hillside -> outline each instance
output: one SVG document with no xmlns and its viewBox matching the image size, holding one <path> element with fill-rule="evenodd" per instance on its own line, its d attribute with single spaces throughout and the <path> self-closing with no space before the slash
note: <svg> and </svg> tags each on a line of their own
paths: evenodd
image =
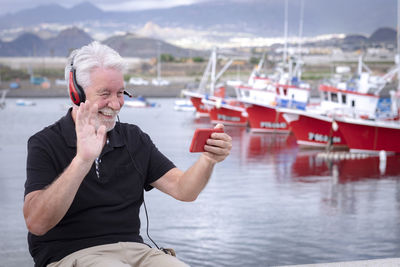
<svg viewBox="0 0 400 267">
<path fill-rule="evenodd" d="M 36 35 L 31 33 L 24 33 L 15 40 L 8 42 L 4 42 L 0 41 L 0 56 L 3 57 L 65 57 L 74 49 L 78 48 L 93 41 L 91 36 L 79 28 L 73 27 L 62 31 L 55 37 L 47 39 L 43 39 Z M 138 36 L 133 34 L 127 34 L 122 36 L 118 35 L 108 38 L 102 42 L 113 48 L 125 57 L 152 58 L 157 57 L 158 44 L 160 44 L 160 54 L 170 54 L 177 58 L 186 57 L 203 56 L 208 55 L 208 52 L 181 48 L 160 40 Z"/>
<path fill-rule="evenodd" d="M 65 8 L 56 4 L 40 6 L 30 9 L 23 10 L 14 14 L 0 15 L 0 29 L 15 29 L 19 27 L 33 27 L 44 23 L 49 24 L 75 25 L 79 23 L 89 28 L 99 24 L 107 25 L 109 34 L 113 30 L 130 31 L 134 28 L 143 27 L 147 22 L 151 21 L 163 27 L 176 27 L 221 32 L 247 33 L 264 37 L 271 37 L 282 36 L 284 16 L 284 0 L 261 0 L 235 1 L 221 0 L 219 1 L 207 1 L 197 4 L 179 6 L 171 8 L 120 12 L 107 12 L 88 2 L 84 2 L 71 8 Z M 337 0 L 333 1 L 321 0 L 304 0 L 304 20 L 303 35 L 308 36 L 336 33 L 353 34 L 370 34 L 379 27 L 390 27 L 395 28 L 397 15 L 396 0 Z M 298 35 L 299 27 L 299 20 L 300 1 L 289 1 L 289 35 Z"/>
<path fill-rule="evenodd" d="M 209 53 L 202 51 L 189 49 L 185 49 L 175 46 L 163 41 L 150 38 L 142 37 L 129 33 L 122 36 L 114 36 L 107 39 L 101 42 L 111 47 L 120 53 L 121 56 L 126 57 L 153 58 L 157 57 L 158 44 L 160 45 L 159 50 L 161 54 L 170 54 L 179 58 L 186 57 L 203 56 Z"/>
</svg>

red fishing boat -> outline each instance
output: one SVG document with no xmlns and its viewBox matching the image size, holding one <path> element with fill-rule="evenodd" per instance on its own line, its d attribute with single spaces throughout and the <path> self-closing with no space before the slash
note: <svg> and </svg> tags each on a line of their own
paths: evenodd
<svg viewBox="0 0 400 267">
<path fill-rule="evenodd" d="M 339 129 L 343 135 L 351 152 L 374 152 L 385 151 L 391 153 L 400 153 L 400 121 L 398 120 L 387 121 L 383 120 L 377 120 L 373 121 L 357 118 L 352 118 L 343 117 L 334 119 L 337 124 Z"/>
<path fill-rule="evenodd" d="M 323 147 L 327 147 L 337 149 L 346 149 L 347 145 L 344 137 L 341 132 L 337 130 L 337 128 L 332 127 L 332 119 L 331 117 L 301 110 L 280 110 L 285 113 L 283 116 L 290 126 L 291 130 L 295 136 L 297 141 L 297 144 L 301 146 Z"/>
<path fill-rule="evenodd" d="M 211 122 L 216 124 L 217 123 L 222 123 L 227 125 L 238 126 L 247 126 L 248 115 L 245 108 L 244 104 L 240 102 L 235 99 L 225 99 L 221 98 L 213 100 L 203 98 L 202 102 L 208 110 Z"/>
<path fill-rule="evenodd" d="M 298 110 L 280 109 L 280 111 L 285 113 L 284 117 L 289 124 L 296 138 L 299 145 L 306 146 L 335 148 L 342 149 L 348 146 L 346 137 L 334 121 L 334 119 L 338 119 L 350 117 L 371 120 L 380 120 L 394 118 L 397 111 L 392 108 L 394 101 L 392 97 L 388 97 L 390 89 L 386 86 L 388 81 L 393 77 L 393 69 L 389 74 L 382 77 L 370 76 L 370 73 L 359 73 L 359 79 L 347 84 L 338 82 L 337 86 L 322 84 L 319 88 L 321 99 L 319 105 L 311 105 L 307 106 L 306 110 Z"/>
<path fill-rule="evenodd" d="M 222 75 L 228 68 L 232 64 L 233 60 L 229 60 L 223 67 L 218 74 L 216 74 L 217 60 L 217 48 L 214 48 L 211 54 L 206 68 L 204 72 L 198 88 L 194 91 L 190 90 L 182 90 L 182 95 L 183 95 L 189 98 L 196 110 L 196 117 L 209 117 L 209 108 L 206 107 L 202 101 L 204 99 L 211 101 L 215 101 L 216 99 L 225 98 L 225 86 L 217 83 L 219 79 Z"/>
<path fill-rule="evenodd" d="M 249 79 L 249 84 L 236 87 L 238 98 L 240 101 L 246 104 L 246 110 L 248 114 L 249 125 L 252 132 L 263 132 L 286 133 L 290 132 L 290 128 L 278 108 L 281 107 L 297 109 L 305 109 L 310 97 L 310 85 L 301 81 L 301 75 L 303 62 L 301 59 L 301 54 L 289 57 L 287 48 L 288 20 L 288 7 L 286 2 L 285 7 L 284 40 L 285 40 L 282 58 L 282 62 L 277 65 L 272 74 L 263 76 L 256 74 L 260 72 L 261 67 L 264 62 L 264 56 L 262 62 L 258 67 L 253 79 Z M 300 19 L 302 20 L 303 9 L 300 9 L 301 13 Z M 301 29 L 303 24 L 300 20 Z"/>
<path fill-rule="evenodd" d="M 248 114 L 248 120 L 251 131 L 256 132 L 265 132 L 286 133 L 290 132 L 290 128 L 282 113 L 278 108 L 283 107 L 298 109 L 304 109 L 309 99 L 310 92 L 310 88 L 307 86 L 290 85 L 277 83 L 266 83 L 266 87 L 261 89 L 247 86 L 240 86 L 236 89 L 239 91 L 239 99 L 241 102 L 246 104 L 246 110 Z"/>
</svg>

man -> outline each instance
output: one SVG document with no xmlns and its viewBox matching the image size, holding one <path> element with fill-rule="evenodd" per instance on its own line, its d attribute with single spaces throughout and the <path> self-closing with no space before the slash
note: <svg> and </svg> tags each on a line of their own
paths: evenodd
<svg viewBox="0 0 400 267">
<path fill-rule="evenodd" d="M 224 133 L 213 133 L 199 159 L 185 172 L 181 171 L 156 148 L 149 136 L 134 125 L 116 122 L 117 115 L 124 103 L 124 83 L 123 76 L 125 65 L 119 54 L 110 48 L 96 41 L 73 52 L 65 69 L 66 80 L 72 79 L 83 88 L 85 101 L 71 108 L 66 115 L 54 124 L 33 135 L 28 141 L 27 178 L 25 186 L 24 216 L 28 230 L 28 240 L 30 252 L 37 266 L 187 266 L 176 258 L 144 244 L 139 232 L 140 225 L 139 214 L 140 207 L 143 202 L 143 189 L 149 190 L 154 187 L 179 200 L 186 201 L 194 201 L 207 183 L 215 164 L 225 159 L 229 154 L 231 147 L 231 137 Z M 215 126 L 223 129 L 223 124 Z"/>
</svg>

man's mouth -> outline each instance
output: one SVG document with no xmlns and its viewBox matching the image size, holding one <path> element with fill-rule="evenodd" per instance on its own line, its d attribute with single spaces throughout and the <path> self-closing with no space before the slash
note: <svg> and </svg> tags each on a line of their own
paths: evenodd
<svg viewBox="0 0 400 267">
<path fill-rule="evenodd" d="M 108 109 L 104 109 L 98 110 L 100 111 L 98 112 L 104 116 L 111 118 L 116 116 L 119 113 L 115 111 L 107 108 Z"/>
</svg>

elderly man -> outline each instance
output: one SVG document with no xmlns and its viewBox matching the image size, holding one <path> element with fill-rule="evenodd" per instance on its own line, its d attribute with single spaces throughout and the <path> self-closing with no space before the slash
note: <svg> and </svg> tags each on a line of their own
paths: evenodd
<svg viewBox="0 0 400 267">
<path fill-rule="evenodd" d="M 188 266 L 177 258 L 144 244 L 139 232 L 140 224 L 139 211 L 143 201 L 143 189 L 148 190 L 155 188 L 181 201 L 194 201 L 207 183 L 215 164 L 225 159 L 229 154 L 231 147 L 231 137 L 225 133 L 213 133 L 197 161 L 187 171 L 181 171 L 156 148 L 149 136 L 136 125 L 116 122 L 117 116 L 124 103 L 124 84 L 123 75 L 125 68 L 124 61 L 116 51 L 96 41 L 72 52 L 65 70 L 65 75 L 69 82 L 71 98 L 75 104 L 61 119 L 32 136 L 28 142 L 27 175 L 23 212 L 28 230 L 28 240 L 30 252 L 37 266 Z M 219 129 L 224 125 L 217 125 Z"/>
</svg>

